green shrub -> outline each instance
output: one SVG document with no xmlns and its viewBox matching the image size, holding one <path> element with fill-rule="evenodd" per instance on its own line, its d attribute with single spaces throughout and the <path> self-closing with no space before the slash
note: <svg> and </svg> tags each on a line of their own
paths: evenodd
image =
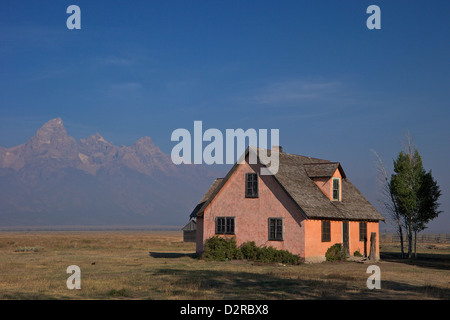
<svg viewBox="0 0 450 320">
<path fill-rule="evenodd" d="M 296 264 L 300 263 L 299 256 L 291 253 L 285 250 L 279 250 L 270 246 L 268 247 L 263 247 L 259 248 L 258 255 L 256 260 L 259 261 L 266 262 L 271 263 L 269 262 L 274 262 L 290 264 Z"/>
<path fill-rule="evenodd" d="M 346 254 L 343 247 L 340 243 L 335 243 L 337 244 L 332 245 L 327 251 L 325 255 L 327 261 L 345 261 L 346 259 Z"/>
<path fill-rule="evenodd" d="M 353 256 L 358 257 L 362 257 L 362 255 L 358 250 L 354 252 L 353 255 Z"/>
<path fill-rule="evenodd" d="M 255 242 L 253 241 L 248 241 L 250 242 L 245 242 L 245 243 L 241 245 L 240 249 L 244 259 L 253 260 L 257 260 L 260 250 L 260 248 L 256 246 Z"/>
<path fill-rule="evenodd" d="M 206 240 L 204 253 L 203 253 L 202 257 L 209 260 L 214 260 L 223 261 L 242 258 L 242 254 L 236 244 L 236 241 L 234 237 L 228 239 L 216 236 L 214 236 Z"/>
<path fill-rule="evenodd" d="M 254 261 L 258 261 L 267 263 L 271 263 L 300 264 L 300 257 L 285 250 L 279 250 L 272 247 L 257 247 L 254 241 L 245 242 L 238 248 L 236 244 L 235 238 L 226 239 L 217 236 L 213 236 L 206 241 L 204 253 L 203 253 L 202 257 L 209 260 L 216 260 L 223 261 L 235 259 L 246 259 Z"/>
<path fill-rule="evenodd" d="M 268 263 L 276 263 L 299 264 L 300 260 L 299 256 L 291 253 L 285 250 L 279 250 L 270 246 L 268 247 L 257 247 L 254 241 L 243 243 L 240 248 L 243 258 L 250 260 L 263 262 Z"/>
</svg>

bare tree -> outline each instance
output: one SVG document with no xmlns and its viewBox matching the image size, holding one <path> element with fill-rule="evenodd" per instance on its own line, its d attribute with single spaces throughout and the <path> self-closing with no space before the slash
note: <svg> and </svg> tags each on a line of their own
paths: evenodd
<svg viewBox="0 0 450 320">
<path fill-rule="evenodd" d="M 400 239 L 401 247 L 401 257 L 404 258 L 404 245 L 403 234 L 402 217 L 400 213 L 394 197 L 391 191 L 390 177 L 387 171 L 381 158 L 376 151 L 372 150 L 372 152 L 375 156 L 377 160 L 376 162 L 377 174 L 377 182 L 379 186 L 379 191 L 380 197 L 378 200 L 383 207 L 385 212 L 388 214 L 388 220 L 394 227 Z"/>
</svg>

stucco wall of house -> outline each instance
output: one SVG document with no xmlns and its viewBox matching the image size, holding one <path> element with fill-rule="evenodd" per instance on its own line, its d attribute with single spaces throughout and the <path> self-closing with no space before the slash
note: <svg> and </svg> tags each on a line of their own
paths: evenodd
<svg viewBox="0 0 450 320">
<path fill-rule="evenodd" d="M 260 176 L 260 164 L 253 165 L 243 162 L 237 169 L 205 210 L 203 217 L 197 222 L 198 230 L 202 228 L 203 232 L 198 234 L 197 243 L 197 253 L 203 252 L 205 241 L 215 235 L 215 217 L 235 217 L 235 235 L 220 235 L 226 237 L 234 236 L 238 246 L 248 241 L 254 241 L 259 246 L 271 246 L 277 249 L 287 250 L 302 257 L 305 255 L 305 221 L 303 215 L 293 201 L 280 186 L 273 176 Z M 283 241 L 269 241 L 268 218 L 283 218 Z M 258 172 L 258 198 L 245 198 L 245 181 L 246 173 Z"/>
<path fill-rule="evenodd" d="M 329 247 L 337 243 L 343 243 L 343 228 L 342 226 L 343 222 L 339 220 L 330 220 L 331 241 L 327 242 L 322 242 L 322 220 L 316 219 L 305 220 L 305 260 L 311 262 L 319 262 L 325 260 L 325 254 Z M 351 256 L 356 251 L 357 251 L 364 255 L 364 241 L 359 241 L 359 221 L 349 221 L 349 252 Z M 367 256 L 370 252 L 370 236 L 371 232 L 377 233 L 376 240 L 377 259 L 379 259 L 379 222 L 367 222 Z"/>
<path fill-rule="evenodd" d="M 196 252 L 197 254 L 201 254 L 203 251 L 203 243 L 204 245 L 203 237 L 204 237 L 203 233 L 204 229 L 203 216 L 201 216 L 196 218 L 197 225 L 196 234 Z"/>
<path fill-rule="evenodd" d="M 349 251 L 352 256 L 355 251 L 359 251 L 364 256 L 364 241 L 359 241 L 359 221 L 350 221 L 349 226 Z M 370 237 L 372 232 L 376 232 L 376 255 L 379 260 L 379 222 L 367 222 L 367 234 L 366 253 L 368 257 L 370 250 Z"/>
<path fill-rule="evenodd" d="M 322 242 L 322 220 L 318 219 L 310 219 L 305 221 L 305 228 L 306 232 L 305 237 L 305 261 L 315 262 L 324 261 L 325 259 L 325 254 L 329 247 L 336 243 L 342 243 L 342 221 L 334 220 L 330 220 L 330 241 Z"/>
</svg>

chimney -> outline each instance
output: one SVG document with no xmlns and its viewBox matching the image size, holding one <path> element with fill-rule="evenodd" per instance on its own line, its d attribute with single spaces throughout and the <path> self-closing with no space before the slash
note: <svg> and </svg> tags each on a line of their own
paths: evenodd
<svg viewBox="0 0 450 320">
<path fill-rule="evenodd" d="M 283 152 L 282 146 L 272 146 L 272 151 L 277 152 Z"/>
</svg>

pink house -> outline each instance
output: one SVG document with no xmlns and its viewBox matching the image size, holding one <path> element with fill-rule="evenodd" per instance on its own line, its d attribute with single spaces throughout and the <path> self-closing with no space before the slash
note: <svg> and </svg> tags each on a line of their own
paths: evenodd
<svg viewBox="0 0 450 320">
<path fill-rule="evenodd" d="M 191 219 L 195 219 L 197 224 L 196 239 L 196 250 L 200 255 L 204 249 L 205 241 L 212 236 L 235 237 L 238 246 L 247 241 L 253 241 L 260 246 L 271 246 L 278 249 L 283 249 L 299 255 L 303 260 L 313 262 L 325 260 L 325 254 L 328 248 L 336 243 L 341 243 L 349 255 L 353 255 L 355 251 L 369 255 L 369 241 L 371 233 L 376 233 L 376 254 L 379 258 L 379 221 L 385 221 L 382 216 L 351 183 L 346 176 L 340 163 L 282 152 L 281 147 L 275 147 L 270 152 L 279 152 L 279 171 L 274 175 L 260 175 L 260 168 L 264 165 L 259 161 L 255 164 L 249 164 L 249 148 L 245 154 L 245 161 L 235 164 L 224 178 L 216 179 L 199 203 L 190 215 Z"/>
</svg>

